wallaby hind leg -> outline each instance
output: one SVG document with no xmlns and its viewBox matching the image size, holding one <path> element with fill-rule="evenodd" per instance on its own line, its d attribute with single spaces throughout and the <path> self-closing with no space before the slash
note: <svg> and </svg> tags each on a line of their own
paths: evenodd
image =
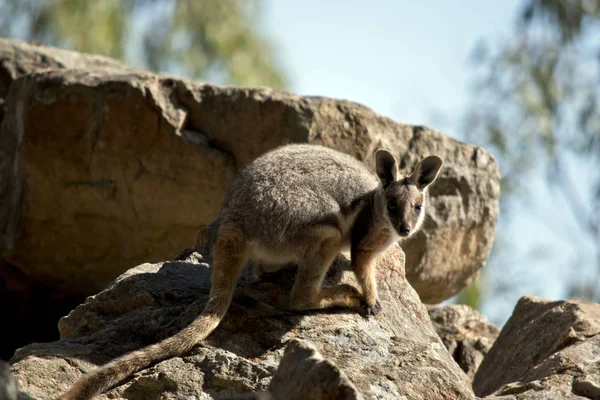
<svg viewBox="0 0 600 400">
<path fill-rule="evenodd" d="M 352 249 L 351 260 L 352 258 L 352 268 L 361 287 L 365 301 L 365 310 L 368 315 L 375 315 L 379 313 L 382 308 L 378 298 L 376 274 L 376 262 L 377 254 L 371 251 L 364 251 L 357 249 Z"/>
<path fill-rule="evenodd" d="M 340 250 L 341 238 L 338 231 L 336 234 L 322 241 L 320 247 L 309 254 L 300 262 L 295 282 L 292 289 L 291 298 L 291 304 L 293 308 L 304 310 L 313 309 L 322 309 L 337 306 L 359 308 L 362 304 L 362 296 L 352 285 L 342 284 L 327 288 L 322 287 L 323 280 L 329 268 Z"/>
</svg>

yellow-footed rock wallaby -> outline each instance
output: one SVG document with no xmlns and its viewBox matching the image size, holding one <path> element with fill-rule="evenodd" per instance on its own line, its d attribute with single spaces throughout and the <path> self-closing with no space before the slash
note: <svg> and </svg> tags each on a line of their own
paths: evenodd
<svg viewBox="0 0 600 400">
<path fill-rule="evenodd" d="M 302 310 L 321 309 L 337 306 L 363 309 L 369 315 L 376 315 L 382 309 L 378 300 L 375 273 L 375 259 L 394 243 L 415 233 L 424 221 L 428 187 L 436 178 L 443 162 L 438 156 L 429 156 L 420 161 L 411 175 L 399 177 L 397 163 L 390 151 L 378 150 L 375 159 L 376 175 L 362 163 L 350 156 L 322 146 L 305 144 L 292 144 L 275 149 L 256 159 L 238 174 L 228 193 L 217 218 L 209 227 L 215 234 L 212 251 L 213 260 L 211 289 L 208 301 L 203 311 L 192 323 L 172 337 L 120 357 L 83 376 L 71 389 L 58 398 L 64 400 L 83 400 L 105 391 L 135 372 L 165 359 L 185 354 L 212 332 L 223 318 L 231 302 L 237 281 L 249 259 L 275 268 L 293 263 L 298 266 L 296 279 L 291 292 L 291 307 Z M 361 290 L 345 284 L 322 288 L 322 283 L 328 269 L 342 250 L 350 250 L 352 267 Z"/>
</svg>

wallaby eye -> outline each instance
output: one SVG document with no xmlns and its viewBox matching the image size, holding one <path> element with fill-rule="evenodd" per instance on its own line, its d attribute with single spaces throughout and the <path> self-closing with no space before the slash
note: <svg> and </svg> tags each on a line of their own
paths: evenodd
<svg viewBox="0 0 600 400">
<path fill-rule="evenodd" d="M 415 211 L 420 212 L 422 211 L 423 207 L 423 205 L 422 204 L 419 204 L 415 205 Z"/>
<path fill-rule="evenodd" d="M 387 203 L 387 207 L 388 211 L 392 211 L 396 209 L 396 204 L 394 202 L 390 201 Z"/>
</svg>

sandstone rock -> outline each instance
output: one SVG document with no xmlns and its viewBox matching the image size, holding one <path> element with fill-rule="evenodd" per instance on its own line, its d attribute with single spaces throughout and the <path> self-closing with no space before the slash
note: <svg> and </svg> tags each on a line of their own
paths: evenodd
<svg viewBox="0 0 600 400">
<path fill-rule="evenodd" d="M 534 297 L 523 297 L 518 303 L 511 317 L 503 328 L 492 348 L 482 362 L 473 380 L 473 388 L 479 396 L 493 395 L 491 399 L 600 399 L 600 304 L 574 300 L 554 302 Z"/>
<path fill-rule="evenodd" d="M 248 284 L 248 272 L 241 280 L 228 313 L 219 327 L 189 355 L 165 361 L 134 375 L 132 379 L 100 398 L 116 397 L 128 399 L 150 398 L 167 399 L 191 396 L 230 396 L 247 392 L 267 390 L 289 339 L 310 341 L 319 352 L 346 374 L 359 393 L 370 399 L 460 399 L 474 399 L 468 378 L 452 359 L 432 327 L 425 308 L 404 276 L 402 251 L 396 247 L 378 263 L 378 284 L 383 310 L 377 317 L 367 319 L 352 310 L 333 310 L 299 313 L 288 310 L 289 294 L 294 275 L 293 269 L 265 275 L 262 282 Z M 141 265 L 124 273 L 106 290 L 92 297 L 60 321 L 61 341 L 31 345 L 17 351 L 12 361 L 12 370 L 23 391 L 35 397 L 49 398 L 66 389 L 84 372 L 125 352 L 153 342 L 182 328 L 201 311 L 209 289 L 209 268 L 195 252 L 187 260 Z M 347 260 L 340 257 L 327 278 L 327 283 L 340 282 L 355 283 Z"/>
<path fill-rule="evenodd" d="M 271 399 L 303 400 L 307 399 L 316 400 L 361 400 L 363 397 L 344 373 L 332 363 L 324 358 L 309 342 L 294 339 L 289 341 L 279 366 L 270 383 L 268 393 Z"/>
<path fill-rule="evenodd" d="M 35 71 L 48 68 L 69 69 L 92 69 L 115 70 L 124 70 L 129 69 L 115 60 L 102 56 L 86 54 L 22 42 L 0 38 L 0 125 L 4 114 L 4 101 L 7 95 L 11 83 L 19 77 Z"/>
<path fill-rule="evenodd" d="M 394 151 L 404 172 L 409 171 L 423 155 L 437 153 L 446 161 L 437 183 L 431 189 L 432 203 L 424 230 L 406 245 L 409 280 L 425 302 L 438 302 L 455 294 L 468 284 L 491 250 L 498 213 L 499 171 L 491 155 L 479 147 L 464 144 L 427 128 L 396 123 L 359 104 L 317 97 L 299 97 L 280 91 L 217 86 L 149 73 L 131 71 L 107 59 L 3 40 L 0 44 L 2 87 L 0 97 L 9 87 L 0 135 L 0 252 L 5 261 L 19 268 L 30 277 L 81 295 L 94 294 L 131 265 L 173 257 L 178 249 L 192 244 L 196 231 L 212 221 L 235 172 L 259 155 L 276 146 L 291 142 L 319 143 L 342 150 L 370 163 L 374 151 L 381 146 Z"/>
<path fill-rule="evenodd" d="M 445 306 L 436 306 L 428 307 L 428 312 L 434 328 L 451 355 L 458 364 L 467 374 L 472 379 L 484 357 L 488 353 L 500 331 L 500 329 L 487 321 L 486 317 L 470 307 L 465 305 L 449 305 Z"/>
<path fill-rule="evenodd" d="M 73 295 L 73 288 L 67 291 L 47 283 L 41 277 L 31 273 L 30 269 L 19 267 L 2 260 L 2 254 L 10 249 L 4 248 L 3 234 L 0 233 L 0 304 L 11 304 L 11 307 L 0 307 L 0 320 L 11 329 L 3 333 L 0 345 L 0 359 L 9 360 L 15 349 L 33 341 L 49 341 L 58 339 L 56 324 L 59 318 L 81 302 L 81 296 Z M 33 72 L 51 68 L 55 69 L 74 68 L 89 70 L 128 70 L 125 66 L 112 59 L 100 56 L 84 54 L 0 38 L 0 127 L 7 108 L 5 102 L 11 83 L 20 77 Z M 16 208 L 0 209 L 0 232 L 4 230 L 6 220 L 19 216 L 9 214 L 17 211 L 22 204 Z M 0 171 L 0 193 L 4 194 L 13 190 L 6 186 L 15 183 Z M 6 171 L 6 164 L 15 157 L 0 150 L 0 170 Z M 44 232 L 34 232 L 38 237 Z M 55 262 L 51 268 L 59 268 Z M 88 289 L 83 290 L 89 295 Z M 4 143 L 5 138 L 0 141 Z"/>
</svg>

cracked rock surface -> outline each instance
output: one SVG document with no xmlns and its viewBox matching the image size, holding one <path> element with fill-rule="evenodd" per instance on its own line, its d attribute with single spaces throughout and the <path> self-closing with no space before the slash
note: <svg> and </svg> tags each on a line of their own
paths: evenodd
<svg viewBox="0 0 600 400">
<path fill-rule="evenodd" d="M 307 341 L 326 361 L 325 366 L 331 373 L 339 369 L 349 381 L 340 386 L 349 397 L 321 397 L 325 399 L 343 398 L 390 399 L 474 399 L 468 378 L 454 361 L 433 329 L 426 310 L 404 276 L 404 255 L 397 246 L 378 262 L 378 285 L 383 311 L 375 317 L 366 318 L 351 310 L 337 310 L 298 313 L 289 310 L 289 293 L 294 275 L 293 269 L 266 275 L 262 282 L 249 283 L 246 277 L 240 281 L 232 306 L 219 327 L 188 355 L 167 360 L 138 373 L 100 398 L 152 399 L 172 399 L 193 396 L 197 398 L 217 398 L 285 388 L 285 381 L 292 387 L 301 387 L 302 383 L 287 381 L 285 361 L 273 380 L 286 346 L 293 339 Z M 90 298 L 60 321 L 61 340 L 53 343 L 33 344 L 16 351 L 11 368 L 23 391 L 36 398 L 49 398 L 68 388 L 82 373 L 123 353 L 153 342 L 182 328 L 202 310 L 209 288 L 209 267 L 196 252 L 185 260 L 141 265 L 120 276 L 108 289 Z M 338 282 L 355 283 L 347 260 L 340 256 L 327 279 L 327 284 Z M 308 375 L 311 368 L 299 368 Z"/>
</svg>

